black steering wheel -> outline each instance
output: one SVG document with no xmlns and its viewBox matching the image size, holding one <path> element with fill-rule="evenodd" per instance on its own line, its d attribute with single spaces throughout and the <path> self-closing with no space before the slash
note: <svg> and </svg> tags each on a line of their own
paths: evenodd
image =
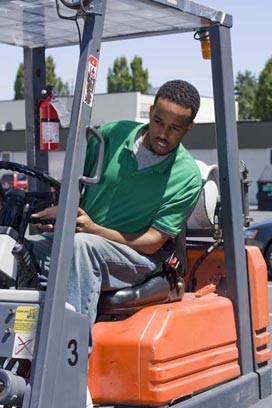
<svg viewBox="0 0 272 408">
<path fill-rule="evenodd" d="M 0 169 L 3 169 L 24 174 L 33 177 L 50 186 L 51 191 L 41 192 L 29 192 L 22 189 L 12 188 L 6 192 L 0 182 L 0 236 L 9 236 L 10 240 L 14 240 L 14 246 L 11 253 L 17 261 L 18 271 L 16 278 L 10 273 L 9 267 L 6 272 L 1 273 L 1 278 L 0 287 L 8 287 L 11 285 L 20 288 L 30 287 L 33 288 L 40 288 L 40 282 L 37 269 L 31 257 L 27 247 L 25 238 L 27 227 L 32 221 L 31 217 L 33 213 L 40 211 L 48 206 L 57 204 L 59 197 L 60 183 L 46 173 L 38 169 L 12 162 L 0 161 Z M 56 220 L 47 220 L 43 219 L 43 223 L 52 223 Z M 35 219 L 36 221 L 41 222 L 40 220 Z"/>
<path fill-rule="evenodd" d="M 38 169 L 34 168 L 18 163 L 4 161 L 0 161 L 0 168 L 14 172 L 22 173 L 35 178 L 50 186 L 51 191 L 45 192 L 28 192 L 23 190 L 15 189 L 5 192 L 1 184 L 0 185 L 0 199 L 1 205 L 0 226 L 11 227 L 18 231 L 20 236 L 19 241 L 23 240 L 24 234 L 27 226 L 33 213 L 38 211 L 51 205 L 55 205 L 58 203 L 60 186 L 60 182 L 50 176 L 45 172 Z"/>
<path fill-rule="evenodd" d="M 0 161 L 0 169 L 11 170 L 9 171 L 15 172 L 22 173 L 37 179 L 43 182 L 53 188 L 57 191 L 59 191 L 60 187 L 60 182 L 50 176 L 45 172 L 35 168 L 18 163 L 6 161 Z M 3 189 L 2 187 L 2 191 L 5 193 Z"/>
</svg>

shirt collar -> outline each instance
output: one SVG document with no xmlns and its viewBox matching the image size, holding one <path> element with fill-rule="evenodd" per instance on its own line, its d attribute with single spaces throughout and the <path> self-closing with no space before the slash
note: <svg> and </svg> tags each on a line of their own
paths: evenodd
<svg viewBox="0 0 272 408">
<path fill-rule="evenodd" d="M 165 160 L 150 167 L 141 170 L 142 172 L 146 172 L 145 171 L 150 173 L 155 172 L 162 174 L 166 172 L 172 165 L 175 160 L 178 151 L 180 146 L 178 146 Z M 125 148 L 129 150 L 134 154 L 133 149 L 133 147 L 137 134 L 145 128 L 148 128 L 148 124 L 140 124 L 139 126 L 135 127 L 127 139 L 125 143 Z"/>
<path fill-rule="evenodd" d="M 125 146 L 128 150 L 133 151 L 133 148 L 136 137 L 140 131 L 141 132 L 146 126 L 147 129 L 148 125 L 144 124 L 139 124 L 138 126 L 134 128 L 132 132 L 130 134 L 125 143 Z"/>
</svg>

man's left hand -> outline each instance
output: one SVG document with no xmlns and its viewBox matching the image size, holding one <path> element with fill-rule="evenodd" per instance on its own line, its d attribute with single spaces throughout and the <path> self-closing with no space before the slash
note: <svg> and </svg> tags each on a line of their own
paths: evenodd
<svg viewBox="0 0 272 408">
<path fill-rule="evenodd" d="M 96 225 L 89 216 L 83 209 L 79 208 L 78 209 L 78 213 L 76 221 L 76 232 L 83 232 L 90 233 L 94 233 L 95 227 Z"/>
</svg>

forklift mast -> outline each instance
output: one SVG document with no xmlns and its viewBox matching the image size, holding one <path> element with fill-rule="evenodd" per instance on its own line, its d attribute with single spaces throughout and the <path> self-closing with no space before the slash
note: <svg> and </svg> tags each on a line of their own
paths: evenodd
<svg viewBox="0 0 272 408">
<path fill-rule="evenodd" d="M 87 375 L 88 335 L 89 330 L 87 318 L 75 319 L 72 312 L 65 308 L 66 290 L 69 266 L 71 261 L 74 233 L 81 188 L 83 184 L 96 182 L 97 178 L 91 179 L 83 178 L 83 166 L 90 127 L 94 93 L 100 60 L 101 42 L 174 33 L 195 32 L 206 32 L 209 36 L 211 48 L 211 61 L 215 110 L 219 173 L 227 289 L 227 295 L 233 304 L 238 341 L 239 356 L 242 378 L 238 385 L 248 393 L 270 394 L 271 390 L 268 385 L 271 372 L 269 367 L 254 367 L 252 329 L 246 257 L 243 234 L 243 212 L 241 196 L 240 171 L 234 95 L 230 30 L 232 26 L 232 17 L 226 13 L 186 0 L 22 0 L 16 1 L 0 0 L 0 42 L 23 47 L 25 72 L 26 134 L 27 164 L 48 172 L 48 152 L 39 149 L 38 112 L 37 108 L 41 90 L 45 88 L 45 49 L 80 44 L 80 53 L 63 172 L 47 290 L 42 294 L 37 294 L 29 303 L 39 304 L 42 312 L 38 322 L 35 357 L 32 362 L 30 385 L 27 389 L 22 408 L 33 408 L 84 407 L 86 385 L 76 380 L 77 375 L 80 379 Z M 38 180 L 30 181 L 30 190 L 39 191 L 43 189 Z M 81 37 L 79 42 L 75 21 L 80 25 Z M 201 407 L 206 406 L 204 393 Z M 1 289 L 0 300 L 6 296 Z M 196 406 L 187 402 L 184 406 Z M 177 406 L 184 407 L 180 402 Z"/>
</svg>

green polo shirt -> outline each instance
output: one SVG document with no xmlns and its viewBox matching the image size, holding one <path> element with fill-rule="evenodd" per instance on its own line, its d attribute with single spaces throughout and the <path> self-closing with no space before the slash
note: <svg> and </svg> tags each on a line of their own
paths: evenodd
<svg viewBox="0 0 272 408">
<path fill-rule="evenodd" d="M 197 164 L 191 155 L 181 144 L 161 162 L 150 167 L 138 170 L 136 157 L 133 151 L 133 146 L 137 133 L 146 125 L 130 121 L 120 121 L 104 124 L 99 130 L 105 141 L 105 152 L 101 179 L 98 183 L 87 187 L 80 205 L 90 216 L 94 222 L 105 227 L 123 232 L 144 232 L 151 226 L 174 237 L 180 232 L 197 199 L 201 184 L 201 177 Z M 88 143 L 84 171 L 85 176 L 91 176 L 96 163 L 97 145 L 95 139 L 91 138 Z"/>
</svg>

